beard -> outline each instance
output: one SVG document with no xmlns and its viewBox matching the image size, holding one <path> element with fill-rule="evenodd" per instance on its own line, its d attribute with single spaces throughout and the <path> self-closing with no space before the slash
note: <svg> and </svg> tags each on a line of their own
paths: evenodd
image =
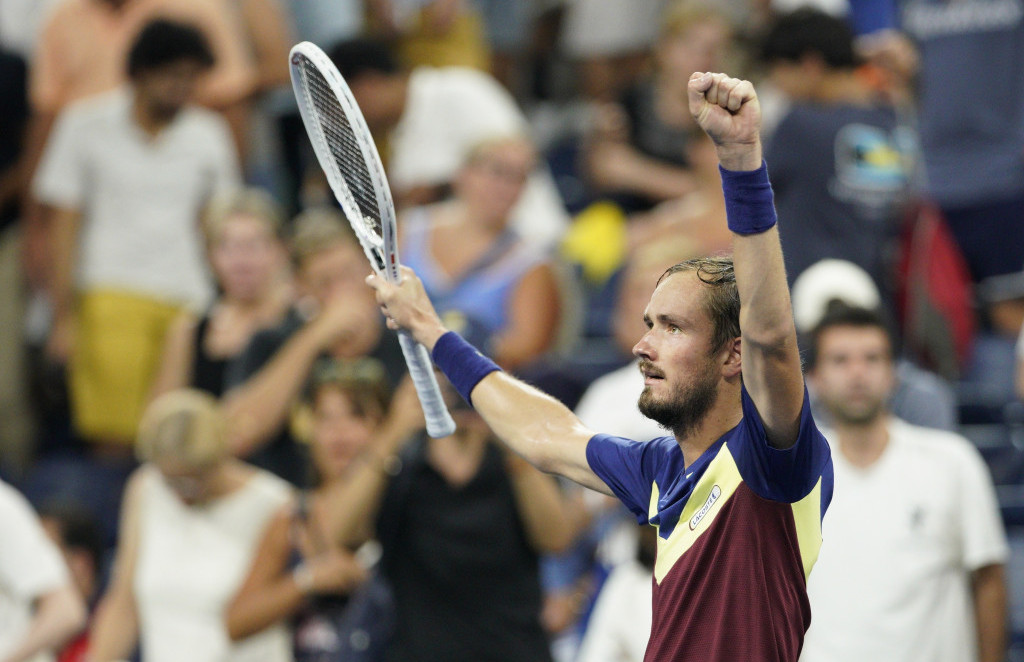
<svg viewBox="0 0 1024 662">
<path fill-rule="evenodd" d="M 719 376 L 710 361 L 707 368 L 686 382 L 675 385 L 667 397 L 661 400 L 655 399 L 650 386 L 645 386 L 637 403 L 640 412 L 674 434 L 678 438 L 685 438 L 701 424 L 717 399 Z M 649 362 L 641 361 L 641 370 L 648 366 Z"/>
<path fill-rule="evenodd" d="M 864 426 L 873 422 L 882 414 L 886 407 L 886 400 L 880 398 L 867 401 L 859 405 L 851 403 L 843 398 L 820 398 L 827 412 L 833 417 L 835 423 L 853 427 Z"/>
</svg>

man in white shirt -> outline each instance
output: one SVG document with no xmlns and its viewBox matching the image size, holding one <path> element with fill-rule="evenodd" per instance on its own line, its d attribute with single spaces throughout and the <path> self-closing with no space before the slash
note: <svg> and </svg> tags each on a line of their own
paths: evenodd
<svg viewBox="0 0 1024 662">
<path fill-rule="evenodd" d="M 198 217 L 210 196 L 239 184 L 237 157 L 227 123 L 219 116 L 189 103 L 202 74 L 213 66 L 213 53 L 198 27 L 160 19 L 145 26 L 131 49 L 127 65 L 131 85 L 72 104 L 58 119 L 33 182 L 35 197 L 55 209 L 52 219 L 53 264 L 51 290 L 54 320 L 47 352 L 58 361 L 69 360 L 73 421 L 81 436 L 112 449 L 129 449 L 160 357 L 164 333 L 183 307 L 203 307 L 212 293 Z"/>
<path fill-rule="evenodd" d="M 471 149 L 483 141 L 504 136 L 529 134 L 527 121 L 510 94 L 493 78 L 483 72 L 461 67 L 418 67 L 409 72 L 401 71 L 386 45 L 372 40 L 360 39 L 341 43 L 331 50 L 330 55 L 349 85 L 376 139 L 387 146 L 385 159 L 389 180 L 399 206 L 422 204 L 440 199 Z M 532 173 L 512 215 L 512 227 L 526 240 L 547 247 L 557 243 L 568 224 L 568 216 L 549 171 L 541 164 Z"/>
<path fill-rule="evenodd" d="M 821 553 L 807 584 L 813 616 L 801 657 L 802 662 L 885 660 L 908 662 L 998 662 L 1006 657 L 1007 592 L 1004 565 L 1009 553 L 991 478 L 977 450 L 964 438 L 948 432 L 914 426 L 892 416 L 886 404 L 894 383 L 893 345 L 883 322 L 871 311 L 840 306 L 824 317 L 813 334 L 810 377 L 835 429 L 825 433 L 833 448 L 835 494 L 823 524 Z"/>
<path fill-rule="evenodd" d="M 85 624 L 86 612 L 84 602 L 73 585 L 59 551 L 46 535 L 35 513 L 23 496 L 7 484 L 0 481 L 0 566 L 0 661 L 53 659 L 33 656 L 53 652 Z"/>
</svg>

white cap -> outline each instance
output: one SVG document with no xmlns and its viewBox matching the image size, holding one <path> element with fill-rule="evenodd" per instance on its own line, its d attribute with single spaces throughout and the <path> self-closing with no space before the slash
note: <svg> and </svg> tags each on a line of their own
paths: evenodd
<svg viewBox="0 0 1024 662">
<path fill-rule="evenodd" d="M 823 259 L 802 272 L 794 283 L 791 294 L 795 322 L 798 331 L 802 333 L 810 332 L 821 321 L 831 301 L 839 300 L 853 307 L 872 309 L 877 309 L 881 302 L 879 291 L 872 279 L 865 270 L 851 262 L 837 259 Z"/>
</svg>

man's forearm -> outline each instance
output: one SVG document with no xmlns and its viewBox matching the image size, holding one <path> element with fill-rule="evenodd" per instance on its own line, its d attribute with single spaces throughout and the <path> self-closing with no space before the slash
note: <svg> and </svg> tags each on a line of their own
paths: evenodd
<svg viewBox="0 0 1024 662">
<path fill-rule="evenodd" d="M 225 415 L 228 422 L 229 442 L 234 454 L 244 457 L 251 453 L 270 438 L 284 423 L 291 405 L 299 395 L 308 378 L 314 362 L 321 352 L 322 343 L 312 326 L 306 326 L 294 335 L 277 353 L 266 366 L 235 391 L 229 394 L 224 403 Z"/>
<path fill-rule="evenodd" d="M 973 573 L 972 586 L 976 625 L 978 640 L 979 662 L 1003 662 L 1006 656 L 1007 646 L 1007 593 L 1005 573 L 1005 565 L 995 564 L 981 568 Z"/>
<path fill-rule="evenodd" d="M 31 658 L 38 653 L 55 651 L 85 625 L 86 611 L 83 600 L 70 584 L 40 598 L 36 613 L 27 632 L 19 643 L 3 658 L 4 662 L 20 662 Z"/>
</svg>

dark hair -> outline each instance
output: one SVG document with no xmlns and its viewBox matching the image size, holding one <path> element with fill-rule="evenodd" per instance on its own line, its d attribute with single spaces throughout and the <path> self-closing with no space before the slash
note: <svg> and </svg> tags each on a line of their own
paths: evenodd
<svg viewBox="0 0 1024 662">
<path fill-rule="evenodd" d="M 53 520 L 57 525 L 61 543 L 67 548 L 85 551 L 90 557 L 97 571 L 101 570 L 106 550 L 98 521 L 91 512 L 74 502 L 63 500 L 56 500 L 45 503 L 39 510 L 39 518 Z"/>
<path fill-rule="evenodd" d="M 392 75 L 400 72 L 400 66 L 390 46 L 382 40 L 370 38 L 358 38 L 340 42 L 330 49 L 328 55 L 344 78 L 350 84 L 364 74 L 369 73 Z"/>
<path fill-rule="evenodd" d="M 739 320 L 740 310 L 740 300 L 736 284 L 733 260 L 727 257 L 699 257 L 680 262 L 667 269 L 658 280 L 659 284 L 668 277 L 674 274 L 684 272 L 694 272 L 700 281 L 706 285 L 703 301 L 705 311 L 713 323 L 712 353 L 718 352 L 728 343 L 741 335 Z"/>
<path fill-rule="evenodd" d="M 378 360 L 371 358 L 362 358 L 353 360 L 327 359 L 318 361 L 314 368 L 308 395 L 309 406 L 315 407 L 319 393 L 324 389 L 329 388 L 337 389 L 347 395 L 351 401 L 354 412 L 360 418 L 385 417 L 390 402 L 391 391 L 383 365 Z"/>
<path fill-rule="evenodd" d="M 763 38 L 761 46 L 762 59 L 768 63 L 780 61 L 796 62 L 808 54 L 819 54 L 826 64 L 832 69 L 852 69 L 858 65 L 858 59 L 854 51 L 852 30 L 846 21 L 809 6 L 778 17 Z"/>
<path fill-rule="evenodd" d="M 129 78 L 136 78 L 139 74 L 183 61 L 192 61 L 197 63 L 204 69 L 210 69 L 216 61 L 205 35 L 193 25 L 160 18 L 151 21 L 140 31 L 129 52 L 127 64 Z"/>
<path fill-rule="evenodd" d="M 820 338 L 827 330 L 838 327 L 869 328 L 875 328 L 883 332 L 889 345 L 890 356 L 894 353 L 896 345 L 892 332 L 882 315 L 877 311 L 865 308 L 851 306 L 837 299 L 829 303 L 826 313 L 810 333 L 806 361 L 807 369 L 813 369 L 818 358 Z"/>
</svg>

